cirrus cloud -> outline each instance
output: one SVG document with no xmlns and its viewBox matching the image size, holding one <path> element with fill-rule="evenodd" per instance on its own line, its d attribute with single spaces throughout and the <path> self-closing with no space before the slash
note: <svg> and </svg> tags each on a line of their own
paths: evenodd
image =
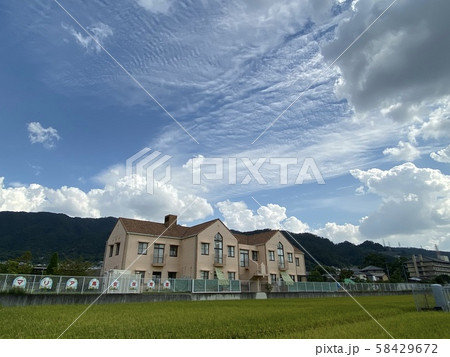
<svg viewBox="0 0 450 357">
<path fill-rule="evenodd" d="M 61 139 L 56 129 L 52 127 L 45 128 L 38 122 L 31 122 L 27 124 L 28 135 L 31 143 L 33 144 L 38 143 L 43 144 L 44 148 L 50 149 L 55 146 L 55 142 Z"/>
</svg>

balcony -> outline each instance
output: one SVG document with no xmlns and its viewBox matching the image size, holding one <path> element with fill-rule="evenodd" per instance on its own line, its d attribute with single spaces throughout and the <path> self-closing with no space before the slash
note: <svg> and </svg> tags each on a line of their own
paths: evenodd
<svg viewBox="0 0 450 357">
<path fill-rule="evenodd" d="M 152 266 L 157 267 L 161 267 L 165 266 L 167 259 L 167 254 L 159 256 L 160 255 L 154 255 L 153 257 Z"/>
<path fill-rule="evenodd" d="M 280 271 L 287 271 L 289 267 L 289 263 L 285 261 L 283 262 L 278 262 L 278 267 Z"/>
<path fill-rule="evenodd" d="M 222 267 L 226 265 L 227 256 L 225 255 L 221 255 L 223 256 L 215 256 L 214 259 L 214 267 Z"/>
</svg>

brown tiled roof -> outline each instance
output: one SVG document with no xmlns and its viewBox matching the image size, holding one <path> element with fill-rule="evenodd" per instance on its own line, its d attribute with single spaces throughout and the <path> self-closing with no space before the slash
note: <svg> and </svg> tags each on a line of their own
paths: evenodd
<svg viewBox="0 0 450 357">
<path fill-rule="evenodd" d="M 244 234 L 234 233 L 234 235 L 237 239 L 240 244 L 253 245 L 257 245 L 266 243 L 269 240 L 279 231 L 275 230 L 269 230 L 263 232 L 252 234 L 248 234 L 250 235 Z"/>
<path fill-rule="evenodd" d="M 150 235 L 156 236 L 173 237 L 182 238 L 187 237 L 198 234 L 205 229 L 218 220 L 216 219 L 196 225 L 192 227 L 187 227 L 176 224 L 171 225 L 169 228 L 162 223 L 132 219 L 124 218 L 119 218 L 119 220 L 122 224 L 125 230 L 129 233 L 134 233 Z"/>
</svg>

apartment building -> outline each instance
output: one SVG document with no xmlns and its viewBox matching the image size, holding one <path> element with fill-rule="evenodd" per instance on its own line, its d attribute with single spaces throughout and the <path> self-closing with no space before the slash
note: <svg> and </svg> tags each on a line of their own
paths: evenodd
<svg viewBox="0 0 450 357">
<path fill-rule="evenodd" d="M 306 280 L 304 254 L 290 243 L 281 232 L 272 230 L 254 234 L 233 234 L 219 218 L 190 227 L 178 225 L 176 215 L 166 215 L 163 223 L 123 218 L 119 218 L 106 243 L 103 270 L 107 271 L 115 269 L 132 271 L 140 274 L 144 280 L 153 279 L 183 279 L 257 280 L 272 283 L 282 280 L 288 283 Z"/>
<path fill-rule="evenodd" d="M 405 265 L 411 278 L 415 278 L 427 280 L 431 280 L 440 275 L 450 275 L 450 266 L 449 257 L 440 255 L 438 259 L 426 257 L 424 257 L 420 254 L 418 255 L 413 255 L 411 259 L 406 262 Z"/>
</svg>

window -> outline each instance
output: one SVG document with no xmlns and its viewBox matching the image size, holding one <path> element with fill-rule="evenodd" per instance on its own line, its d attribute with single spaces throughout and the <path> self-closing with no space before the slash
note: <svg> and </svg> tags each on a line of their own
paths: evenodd
<svg viewBox="0 0 450 357">
<path fill-rule="evenodd" d="M 270 251 L 269 249 L 269 259 L 270 261 L 274 261 L 275 259 L 274 251 Z"/>
<path fill-rule="evenodd" d="M 154 250 L 153 263 L 157 263 L 162 264 L 164 261 L 164 244 L 154 244 Z"/>
<path fill-rule="evenodd" d="M 300 266 L 300 261 L 298 257 L 297 258 L 296 256 L 295 261 L 296 266 Z"/>
<path fill-rule="evenodd" d="M 178 273 L 174 272 L 168 272 L 168 279 L 176 279 L 176 274 Z"/>
<path fill-rule="evenodd" d="M 113 245 L 109 245 L 109 257 L 112 257 L 113 255 Z"/>
<path fill-rule="evenodd" d="M 258 261 L 258 251 L 252 251 L 252 260 L 257 261 Z"/>
<path fill-rule="evenodd" d="M 275 274 L 270 274 L 271 282 L 273 283 L 277 281 L 277 275 Z"/>
<path fill-rule="evenodd" d="M 217 233 L 214 238 L 214 262 L 217 263 L 222 264 L 223 262 L 223 238 L 220 233 Z"/>
<path fill-rule="evenodd" d="M 177 257 L 178 253 L 178 246 L 176 245 L 170 245 L 170 251 L 169 253 L 170 257 Z"/>
<path fill-rule="evenodd" d="M 116 250 L 115 254 L 116 256 L 119 255 L 120 249 L 120 243 L 117 243 L 116 246 Z"/>
<path fill-rule="evenodd" d="M 201 243 L 201 254 L 204 255 L 209 255 L 209 243 Z"/>
<path fill-rule="evenodd" d="M 287 258 L 289 263 L 293 263 L 293 254 L 291 253 L 287 253 Z"/>
<path fill-rule="evenodd" d="M 153 280 L 157 283 L 159 283 L 161 280 L 162 273 L 158 271 L 154 271 L 152 275 L 152 280 Z"/>
<path fill-rule="evenodd" d="M 235 277 L 236 273 L 234 272 L 228 272 L 228 280 L 236 280 Z"/>
<path fill-rule="evenodd" d="M 277 246 L 277 251 L 279 262 L 279 266 L 280 268 L 284 268 L 285 267 L 284 252 L 283 246 L 280 241 Z"/>
<path fill-rule="evenodd" d="M 148 243 L 140 242 L 138 244 L 138 250 L 137 254 L 140 255 L 146 255 L 147 253 Z"/>
<path fill-rule="evenodd" d="M 144 283 L 145 273 L 145 271 L 140 271 L 136 270 L 135 273 L 139 275 L 140 275 L 140 279 L 139 279 L 142 285 Z"/>
<path fill-rule="evenodd" d="M 235 257 L 235 246 L 228 246 L 228 257 Z"/>
<path fill-rule="evenodd" d="M 295 275 L 290 275 L 291 278 L 294 282 L 295 280 Z"/>
<path fill-rule="evenodd" d="M 240 267 L 248 267 L 249 265 L 249 250 L 240 250 Z"/>
<path fill-rule="evenodd" d="M 200 271 L 200 278 L 204 280 L 208 280 L 209 278 L 209 271 Z"/>
</svg>

